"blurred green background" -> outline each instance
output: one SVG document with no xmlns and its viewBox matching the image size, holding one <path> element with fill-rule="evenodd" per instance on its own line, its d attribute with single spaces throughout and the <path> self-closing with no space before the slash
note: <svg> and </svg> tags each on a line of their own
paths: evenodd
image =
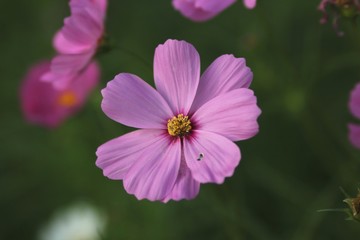
<svg viewBox="0 0 360 240">
<path fill-rule="evenodd" d="M 340 185 L 354 196 L 360 180 L 360 152 L 350 145 L 347 138 L 347 123 L 354 121 L 347 108 L 349 92 L 360 78 L 360 32 L 349 23 L 344 22 L 345 37 L 337 37 L 331 26 L 319 24 L 321 13 L 316 10 L 319 1 L 260 1 L 253 11 L 246 10 L 240 1 L 212 20 L 205 23 L 194 23 L 186 19 L 173 9 L 170 0 L 110 1 L 107 20 L 107 31 L 119 48 L 99 58 L 102 69 L 102 81 L 83 110 L 56 129 L 50 130 L 27 124 L 23 118 L 19 106 L 18 89 L 22 79 L 29 66 L 38 61 L 53 56 L 51 41 L 53 35 L 62 25 L 63 18 L 69 14 L 68 2 L 59 0 L 0 1 L 0 144 L 0 239 L 9 240 L 35 239 L 40 228 L 52 218 L 54 211 L 78 201 L 86 201 L 104 210 L 109 217 L 105 239 L 282 239 L 291 240 L 314 239 L 357 239 L 360 234 L 360 224 L 344 220 L 345 215 L 341 213 L 318 213 L 317 209 L 346 207 L 342 200 L 344 196 L 339 189 Z M 242 160 L 233 177 L 228 178 L 223 185 L 203 184 L 199 196 L 191 201 L 171 202 L 167 204 L 137 200 L 125 192 L 121 182 L 108 180 L 95 165 L 95 151 L 99 145 L 130 130 L 107 118 L 102 112 L 100 90 L 119 72 L 134 73 L 153 84 L 152 63 L 155 46 L 170 38 L 182 39 L 192 43 L 200 53 L 203 71 L 217 56 L 228 53 L 247 58 L 247 63 L 254 73 L 253 88 L 263 112 L 259 120 L 261 132 L 252 139 L 238 143 L 242 151 Z"/>
</svg>

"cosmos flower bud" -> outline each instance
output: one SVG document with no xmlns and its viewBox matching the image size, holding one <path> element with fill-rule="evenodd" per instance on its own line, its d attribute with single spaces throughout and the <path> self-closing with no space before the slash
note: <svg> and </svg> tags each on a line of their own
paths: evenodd
<svg viewBox="0 0 360 240">
<path fill-rule="evenodd" d="M 343 201 L 349 206 L 351 213 L 351 218 L 357 221 L 360 221 L 360 189 L 358 189 L 358 195 L 354 198 L 347 198 Z"/>
<path fill-rule="evenodd" d="M 348 19 L 354 21 L 359 14 L 360 12 L 360 5 L 359 0 L 322 0 L 317 9 L 323 13 L 323 17 L 321 18 L 320 23 L 323 24 L 327 23 L 329 19 L 329 15 L 332 15 L 333 21 L 333 26 L 338 35 L 341 36 L 343 35 L 343 32 L 339 30 L 339 19 L 343 18 L 344 19 Z"/>
</svg>

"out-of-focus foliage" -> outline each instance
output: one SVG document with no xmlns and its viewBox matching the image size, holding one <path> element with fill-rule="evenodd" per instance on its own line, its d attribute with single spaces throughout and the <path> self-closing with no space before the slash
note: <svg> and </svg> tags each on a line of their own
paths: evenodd
<svg viewBox="0 0 360 240">
<path fill-rule="evenodd" d="M 67 1 L 27 0 L 29 1 L 0 1 L 0 80 L 0 210 L 1 214 L 0 239 L 35 239 L 39 229 L 48 222 L 55 211 L 76 201 L 86 201 L 104 210 L 108 218 L 106 239 L 285 239 L 289 240 L 316 239 L 353 239 L 360 235 L 360 225 L 343 220 L 346 216 L 335 213 L 318 213 L 317 209 L 345 207 L 339 185 L 355 195 L 360 177 L 360 151 L 350 146 L 347 137 L 347 123 L 355 120 L 350 116 L 347 106 L 349 91 L 360 79 L 360 28 L 344 21 L 342 27 L 346 35 L 340 39 L 330 26 L 318 24 L 322 13 L 316 11 L 318 1 L 260 1 L 253 11 L 246 10 L 240 1 L 207 23 L 194 23 L 186 19 L 173 9 L 170 1 L 118 1 L 110 0 L 107 22 L 107 31 L 117 45 L 116 49 L 107 54 L 101 55 L 99 61 L 103 71 L 101 83 L 83 110 L 56 130 L 49 130 L 26 124 L 19 109 L 18 87 L 27 69 L 34 62 L 53 56 L 51 40 L 56 30 L 60 28 L 64 17 L 69 14 Z M 200 53 L 203 66 L 207 66 L 219 55 L 229 53 L 246 58 L 254 73 L 253 87 L 263 112 L 260 118 L 260 132 L 254 139 L 238 143 L 242 151 L 242 160 L 233 177 L 228 179 L 221 185 L 203 185 L 198 197 L 192 201 L 171 202 L 167 204 L 139 201 L 125 192 L 121 182 L 107 180 L 95 165 L 95 152 L 99 144 L 132 130 L 110 120 L 102 113 L 100 89 L 119 72 L 135 73 L 153 85 L 152 66 L 154 48 L 168 38 L 183 39 L 193 44 Z"/>
</svg>

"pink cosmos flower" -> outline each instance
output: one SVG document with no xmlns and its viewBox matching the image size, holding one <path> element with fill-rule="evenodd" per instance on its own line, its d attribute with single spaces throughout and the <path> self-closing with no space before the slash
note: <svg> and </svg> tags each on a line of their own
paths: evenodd
<svg viewBox="0 0 360 240">
<path fill-rule="evenodd" d="M 171 200 L 192 199 L 198 194 L 200 183 L 222 183 L 226 177 L 232 176 L 235 168 L 239 163 L 241 157 L 239 149 L 233 141 L 245 140 L 254 136 L 258 131 L 257 119 L 261 112 L 256 103 L 256 99 L 252 90 L 248 89 L 253 77 L 251 70 L 247 67 L 244 58 L 236 58 L 232 55 L 223 55 L 216 59 L 200 78 L 200 60 L 198 52 L 192 45 L 184 41 L 169 40 L 156 48 L 154 60 L 154 77 L 157 91 L 140 78 L 128 73 L 122 73 L 116 76 L 102 91 L 103 98 L 102 108 L 106 115 L 116 121 L 125 125 L 140 129 L 111 140 L 98 148 L 96 165 L 103 170 L 103 174 L 112 180 L 123 180 L 125 190 L 139 199 L 159 200 L 165 202 Z"/>
<path fill-rule="evenodd" d="M 351 92 L 350 96 L 349 105 L 350 112 L 356 117 L 360 119 L 360 83 L 358 83 Z M 349 137 L 350 141 L 355 147 L 360 149 L 360 126 L 359 124 L 355 124 L 349 123 L 351 124 L 348 124 L 349 133 Z"/>
<path fill-rule="evenodd" d="M 194 21 L 206 21 L 214 17 L 237 1 L 235 0 L 173 0 L 172 3 L 175 9 L 179 11 L 186 17 Z M 249 9 L 253 9 L 256 5 L 256 0 L 243 0 L 245 6 Z"/>
<path fill-rule="evenodd" d="M 50 64 L 48 60 L 32 66 L 26 75 L 21 85 L 20 94 L 22 111 L 27 121 L 48 127 L 57 127 L 67 118 L 72 115 L 82 107 L 89 93 L 97 84 L 99 80 L 99 69 L 97 63 L 91 63 L 84 73 L 79 74 L 69 86 L 62 90 L 55 89 L 51 83 L 41 81 L 41 76 L 49 70 Z"/>
<path fill-rule="evenodd" d="M 70 2 L 71 16 L 64 20 L 64 25 L 60 31 L 55 36 L 53 41 L 54 47 L 59 54 L 52 60 L 50 71 L 45 74 L 42 78 L 45 81 L 52 82 L 56 88 L 63 89 L 67 87 L 76 76 L 82 72 L 90 63 L 102 41 L 104 33 L 104 24 L 107 2 L 106 0 L 71 0 Z"/>
</svg>

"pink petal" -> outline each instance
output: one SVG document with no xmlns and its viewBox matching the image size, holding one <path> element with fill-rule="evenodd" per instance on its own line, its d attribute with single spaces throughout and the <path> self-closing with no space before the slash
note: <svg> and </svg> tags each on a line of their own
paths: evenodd
<svg viewBox="0 0 360 240">
<path fill-rule="evenodd" d="M 105 15 L 107 7 L 107 0 L 70 0 L 70 8 L 72 13 L 77 13 L 75 12 L 81 11 L 85 8 L 89 8 L 89 7 L 93 8 L 97 8 L 104 15 Z"/>
<path fill-rule="evenodd" d="M 192 176 L 190 169 L 188 168 L 186 164 L 184 155 L 182 153 L 182 156 L 180 168 L 179 173 L 174 186 L 172 190 L 163 201 L 165 203 L 169 201 L 169 200 L 173 200 L 178 201 L 184 199 L 189 200 L 194 198 L 198 195 L 200 188 L 200 183 L 195 180 Z"/>
<path fill-rule="evenodd" d="M 193 178 L 201 183 L 215 182 L 219 184 L 223 182 L 226 177 L 232 176 L 235 168 L 239 163 L 241 156 L 239 148 L 230 140 L 220 135 L 206 131 L 194 130 L 192 136 L 184 139 L 184 151 L 186 162 L 191 171 Z"/>
<path fill-rule="evenodd" d="M 104 23 L 107 7 L 107 0 L 94 0 L 93 2 L 94 2 L 93 7 L 88 7 L 87 11 L 92 15 L 97 22 L 101 23 L 101 25 L 104 25 Z"/>
<path fill-rule="evenodd" d="M 251 9 L 255 8 L 256 4 L 256 0 L 243 0 L 244 4 L 248 9 Z"/>
<path fill-rule="evenodd" d="M 256 98 L 254 95 L 252 90 L 244 88 L 240 88 L 221 95 L 207 102 L 197 110 L 191 118 L 197 129 L 216 133 L 226 137 L 233 141 L 237 141 L 247 139 L 255 135 L 258 131 L 258 126 L 257 119 L 261 112 L 256 103 Z"/>
<path fill-rule="evenodd" d="M 164 136 L 163 138 L 152 144 L 151 149 L 148 149 L 141 154 L 135 164 L 129 170 L 124 179 L 124 187 L 128 193 L 133 194 L 140 200 L 145 198 L 152 201 L 159 200 L 163 200 L 170 192 L 173 188 L 179 171 L 181 154 L 181 140 L 178 138 L 171 138 L 168 136 Z"/>
<path fill-rule="evenodd" d="M 231 5 L 236 1 L 234 0 L 173 0 L 173 4 L 174 8 L 181 12 L 183 15 L 194 21 L 205 21 L 210 19 L 218 14 Z"/>
<path fill-rule="evenodd" d="M 69 87 L 69 89 L 76 93 L 77 99 L 79 103 L 84 103 L 90 91 L 92 91 L 98 84 L 100 80 L 100 68 L 98 64 L 94 61 L 93 61 L 84 69 L 82 73 L 81 73 L 77 76 Z"/>
<path fill-rule="evenodd" d="M 60 31 L 55 37 L 54 42 L 54 46 L 56 50 L 60 53 L 65 54 L 76 54 L 83 53 L 83 51 L 95 51 L 97 47 L 97 43 L 100 38 L 102 34 L 103 29 L 101 23 L 96 22 L 85 10 L 84 11 L 75 13 L 70 16 L 64 20 L 64 26 Z M 68 46 L 72 46 L 71 48 L 67 48 Z M 82 48 L 83 50 L 79 52 Z"/>
<path fill-rule="evenodd" d="M 42 78 L 43 81 L 50 82 L 58 89 L 61 90 L 67 88 L 78 74 L 80 74 L 89 63 L 95 52 L 91 51 L 81 54 L 63 55 L 59 55 L 54 58 L 51 63 L 51 67 L 50 71 L 45 74 Z"/>
<path fill-rule="evenodd" d="M 201 106 L 205 103 L 213 98 L 230 91 L 239 88 L 247 88 L 250 86 L 253 76 L 251 70 L 246 66 L 246 62 L 244 58 L 236 58 L 232 55 L 222 55 L 213 62 L 202 75 L 199 84 L 195 99 L 191 108 L 190 112 L 193 113 Z"/>
<path fill-rule="evenodd" d="M 110 81 L 105 89 L 102 90 L 103 99 L 102 104 L 102 108 L 107 116 L 116 121 L 125 125 L 138 128 L 167 129 L 167 120 L 174 116 L 169 106 L 159 93 L 144 81 L 138 77 L 131 74 L 123 73 L 116 76 L 114 80 Z"/>
<path fill-rule="evenodd" d="M 74 54 L 78 54 L 88 50 L 93 47 L 93 43 L 91 42 L 85 43 L 87 44 L 79 43 L 75 40 L 75 41 L 72 39 L 70 40 L 65 37 L 62 31 L 60 31 L 54 36 L 53 43 L 55 50 L 60 53 Z"/>
<path fill-rule="evenodd" d="M 105 13 L 107 8 L 107 0 L 95 0 L 96 4 L 100 7 L 101 11 Z"/>
<path fill-rule="evenodd" d="M 194 99 L 196 91 L 198 86 L 200 73 L 200 58 L 195 48 L 190 44 L 184 41 L 171 40 L 167 40 L 163 45 L 159 45 L 155 50 L 154 65 L 154 76 L 156 88 L 169 104 L 174 113 L 176 114 L 180 113 L 187 114 Z"/>
<path fill-rule="evenodd" d="M 147 152 L 156 151 L 154 147 L 158 141 L 164 140 L 164 130 L 146 130 L 142 129 L 124 135 L 109 141 L 99 147 L 96 153 L 97 157 L 96 165 L 103 170 L 104 175 L 111 179 L 118 180 L 124 179 L 129 169 L 140 159 L 142 155 L 147 154 Z"/>
<path fill-rule="evenodd" d="M 360 149 L 360 126 L 356 124 L 348 124 L 349 135 L 349 139 L 352 145 L 355 147 Z"/>
<path fill-rule="evenodd" d="M 360 118 L 360 83 L 358 83 L 351 92 L 350 94 L 349 107 L 351 112 L 355 117 Z"/>
</svg>

